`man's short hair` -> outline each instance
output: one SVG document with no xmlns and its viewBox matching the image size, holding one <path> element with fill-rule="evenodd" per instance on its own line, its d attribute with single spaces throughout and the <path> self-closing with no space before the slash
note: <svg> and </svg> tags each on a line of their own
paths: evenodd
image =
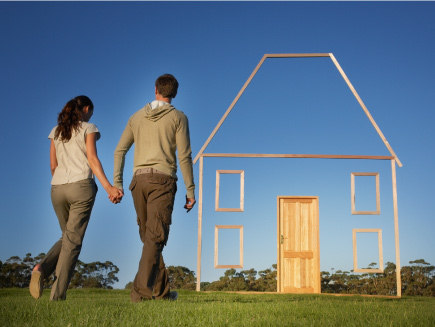
<svg viewBox="0 0 435 327">
<path fill-rule="evenodd" d="M 155 83 L 155 85 L 157 88 L 158 93 L 164 97 L 168 97 L 173 98 L 176 96 L 178 88 L 178 82 L 174 76 L 170 74 L 165 74 L 158 77 Z"/>
</svg>

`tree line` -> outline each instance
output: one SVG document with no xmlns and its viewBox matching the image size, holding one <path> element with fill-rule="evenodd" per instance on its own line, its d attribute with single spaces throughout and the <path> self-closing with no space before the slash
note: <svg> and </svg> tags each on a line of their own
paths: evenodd
<svg viewBox="0 0 435 327">
<path fill-rule="evenodd" d="M 346 271 L 331 269 L 332 273 L 325 271 L 321 271 L 321 293 L 348 294 L 385 295 L 393 295 L 397 294 L 396 276 L 396 264 L 387 262 L 383 273 L 357 273 Z M 229 269 L 224 272 L 224 276 L 213 282 L 201 282 L 200 290 L 205 291 L 246 291 L 273 292 L 277 290 L 277 266 L 275 263 L 272 267 L 258 272 L 253 268 L 248 270 L 236 271 L 236 269 Z M 408 265 L 401 268 L 402 295 L 417 296 L 435 296 L 435 267 L 423 259 L 410 261 Z M 196 289 L 195 273 L 187 268 L 170 266 L 168 267 L 171 286 L 174 289 L 181 289 L 192 290 Z M 371 263 L 368 268 L 373 268 L 377 263 Z"/>
<path fill-rule="evenodd" d="M 257 272 L 254 268 L 237 272 L 236 269 L 232 268 L 224 272 L 224 276 L 220 277 L 219 280 L 210 283 L 206 282 L 201 282 L 201 290 L 208 291 L 248 291 L 271 292 L 275 292 L 277 289 L 277 265 L 273 263 L 272 267 Z"/>
<path fill-rule="evenodd" d="M 393 295 L 397 294 L 396 277 L 396 264 L 387 262 L 383 273 L 370 273 L 356 274 L 351 270 L 350 272 L 338 270 L 331 273 L 324 271 L 321 272 L 321 288 L 323 293 L 354 294 L 383 295 Z M 435 267 L 423 259 L 420 259 L 409 262 L 410 266 L 402 266 L 401 271 L 402 295 L 435 296 Z M 373 268 L 377 263 L 371 263 L 368 268 Z"/>
<path fill-rule="evenodd" d="M 98 262 L 85 263 L 78 260 L 69 288 L 95 288 L 112 289 L 114 283 L 120 280 L 115 276 L 119 271 L 118 267 L 109 261 L 103 262 Z M 31 253 L 27 253 L 23 259 L 17 256 L 12 256 L 4 262 L 0 261 L 0 288 L 9 288 L 14 287 L 25 288 L 29 286 L 30 281 L 33 268 L 45 255 L 45 253 L 41 253 L 35 257 L 32 257 Z M 50 288 L 54 282 L 54 274 L 44 281 L 44 288 Z"/>
<path fill-rule="evenodd" d="M 253 269 L 245 270 L 238 272 L 234 269 L 225 270 L 224 276 L 217 281 L 211 282 L 201 282 L 200 289 L 203 291 L 276 291 L 276 265 L 271 266 L 273 267 L 258 272 L 259 277 L 257 279 L 257 271 Z M 196 277 L 194 272 L 183 266 L 167 266 L 170 285 L 171 290 L 172 289 L 196 290 Z M 126 290 L 132 288 L 132 281 L 125 285 Z"/>
<path fill-rule="evenodd" d="M 388 261 L 382 273 L 369 273 L 357 274 L 352 271 L 346 271 L 331 269 L 332 273 L 325 271 L 321 271 L 321 293 L 384 295 L 397 295 L 396 282 L 396 265 Z M 200 289 L 204 291 L 245 291 L 274 292 L 277 288 L 277 265 L 275 264 L 265 270 L 257 271 L 253 268 L 239 271 L 233 268 L 225 271 L 223 276 L 216 281 L 210 282 L 201 282 Z M 120 280 L 116 276 L 120 269 L 110 261 L 85 263 L 78 260 L 69 288 L 95 288 L 112 289 L 114 284 Z M 401 268 L 402 294 L 417 296 L 435 296 L 435 267 L 423 259 L 418 259 Z M 32 269 L 46 255 L 42 253 L 35 257 L 29 253 L 22 259 L 17 256 L 13 256 L 4 262 L 0 261 L 0 288 L 6 288 L 17 287 L 24 288 L 29 286 Z M 171 289 L 196 290 L 196 279 L 195 272 L 181 266 L 167 266 Z M 54 277 L 50 276 L 44 283 L 44 288 L 50 288 L 54 281 Z M 377 263 L 371 263 L 368 268 L 374 267 Z M 131 282 L 124 287 L 131 288 Z"/>
</svg>

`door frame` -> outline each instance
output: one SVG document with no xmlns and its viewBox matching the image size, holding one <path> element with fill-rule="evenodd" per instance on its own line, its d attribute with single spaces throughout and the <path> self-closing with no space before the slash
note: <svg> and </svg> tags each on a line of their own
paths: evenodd
<svg viewBox="0 0 435 327">
<path fill-rule="evenodd" d="M 280 199 L 313 199 L 317 200 L 317 204 L 314 208 L 315 212 L 315 218 L 317 222 L 317 235 L 314 235 L 314 237 L 317 241 L 314 247 L 315 252 L 317 252 L 317 261 L 315 264 L 318 268 L 319 272 L 319 276 L 314 276 L 313 286 L 314 290 L 314 293 L 321 293 L 320 276 L 320 255 L 319 224 L 319 196 L 277 196 L 277 292 L 282 293 L 284 292 L 284 288 L 281 282 L 281 272 L 282 268 L 281 255 L 281 241 L 280 239 L 282 234 L 281 231 L 281 224 L 280 220 L 281 214 Z"/>
</svg>

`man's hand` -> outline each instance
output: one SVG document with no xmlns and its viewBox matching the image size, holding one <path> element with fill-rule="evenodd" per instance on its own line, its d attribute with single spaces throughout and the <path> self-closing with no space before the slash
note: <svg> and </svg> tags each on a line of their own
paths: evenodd
<svg viewBox="0 0 435 327">
<path fill-rule="evenodd" d="M 196 202 L 196 200 L 192 198 L 187 198 L 187 195 L 186 197 L 186 205 L 185 203 L 184 207 L 187 211 L 188 213 L 191 210 Z"/>
</svg>

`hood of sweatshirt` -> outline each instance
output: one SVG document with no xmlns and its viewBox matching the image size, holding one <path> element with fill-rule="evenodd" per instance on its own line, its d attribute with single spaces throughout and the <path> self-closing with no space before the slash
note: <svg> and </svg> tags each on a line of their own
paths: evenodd
<svg viewBox="0 0 435 327">
<path fill-rule="evenodd" d="M 171 111 L 175 109 L 171 104 L 166 104 L 158 107 L 154 109 L 151 109 L 151 107 L 149 103 L 144 107 L 145 117 L 147 119 L 154 122 L 157 121 Z"/>
</svg>

